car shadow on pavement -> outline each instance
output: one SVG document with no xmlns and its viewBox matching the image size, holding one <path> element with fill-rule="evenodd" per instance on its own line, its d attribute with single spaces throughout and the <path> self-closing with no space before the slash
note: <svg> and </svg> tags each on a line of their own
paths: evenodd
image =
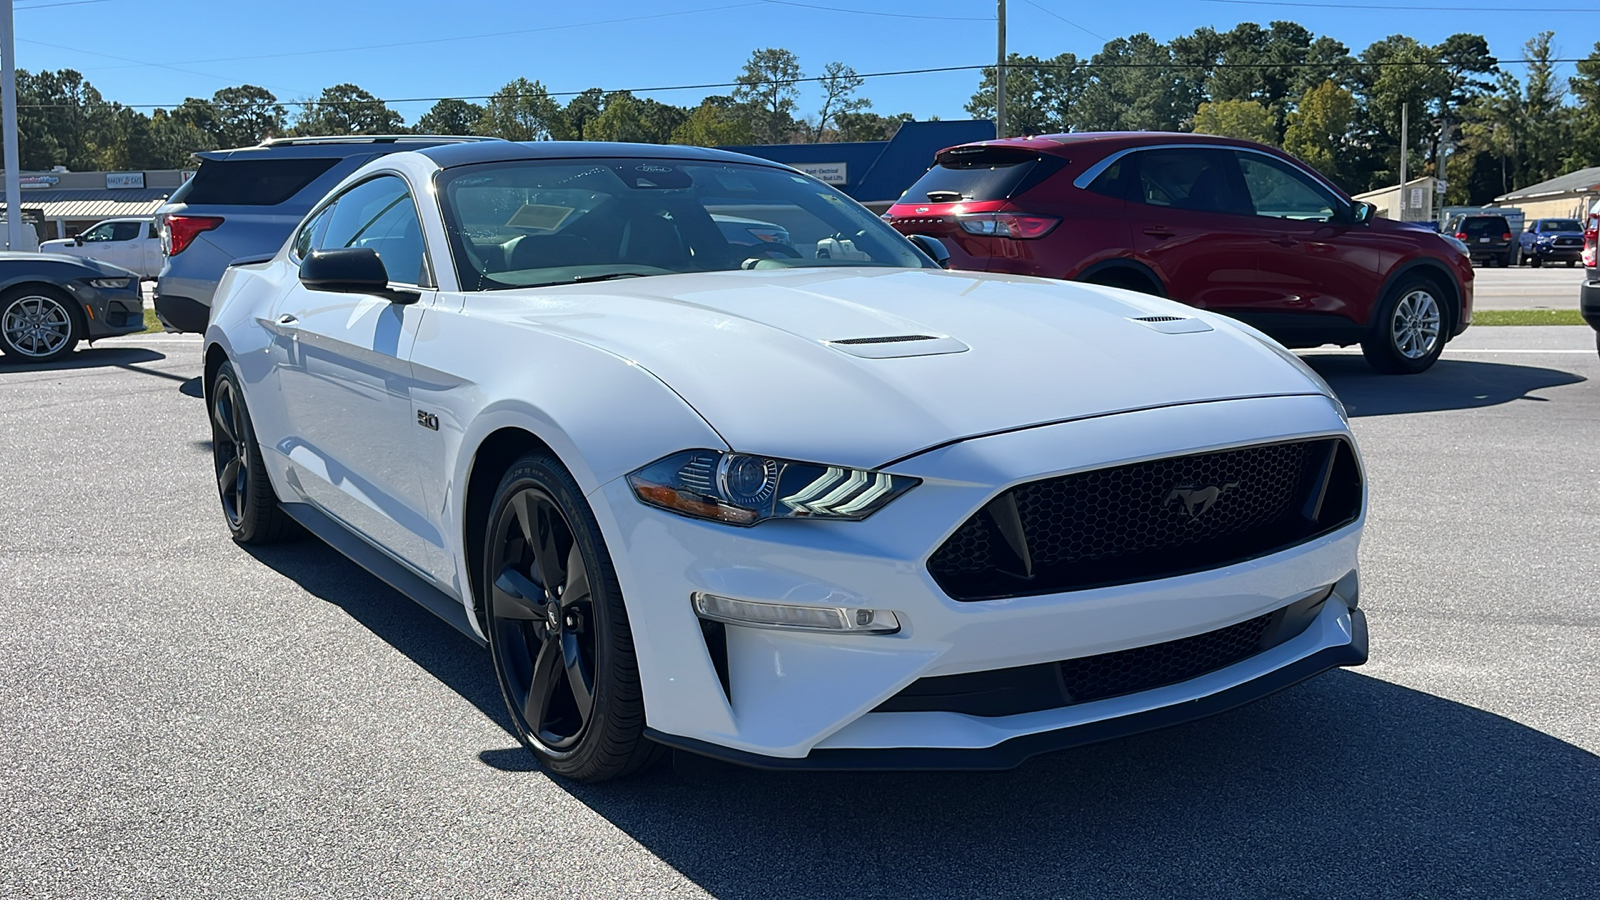
<svg viewBox="0 0 1600 900">
<path fill-rule="evenodd" d="M 1570 372 L 1539 367 L 1456 359 L 1441 359 L 1427 371 L 1418 375 L 1400 376 L 1377 374 L 1358 355 L 1306 355 L 1301 358 L 1327 380 L 1353 417 L 1390 415 L 1430 411 L 1469 409 L 1504 404 L 1518 399 L 1543 400 L 1528 394 L 1543 389 L 1583 382 L 1587 379 Z"/>
<path fill-rule="evenodd" d="M 334 605 L 464 698 L 512 736 L 511 728 L 486 650 L 478 647 L 446 623 L 314 537 L 308 535 L 301 539 L 273 545 L 241 548 L 259 561 L 295 582 L 312 595 Z"/>
<path fill-rule="evenodd" d="M 1600 877 L 1600 757 L 1496 715 L 1349 671 L 1338 671 L 1227 714 L 1191 724 L 1043 757 L 1007 773 L 845 774 L 765 773 L 729 767 L 692 779 L 666 772 L 610 785 L 562 784 L 576 797 L 716 897 L 1337 897 L 1592 896 Z"/>
<path fill-rule="evenodd" d="M 202 379 L 198 376 L 191 376 L 148 368 L 142 365 L 168 359 L 165 354 L 142 347 L 113 346 L 101 348 L 84 348 L 72 353 L 53 363 L 38 363 L 22 362 L 10 357 L 0 356 L 0 366 L 6 372 L 46 372 L 113 367 L 136 373 L 179 382 L 179 393 L 196 398 L 203 397 Z"/>
</svg>

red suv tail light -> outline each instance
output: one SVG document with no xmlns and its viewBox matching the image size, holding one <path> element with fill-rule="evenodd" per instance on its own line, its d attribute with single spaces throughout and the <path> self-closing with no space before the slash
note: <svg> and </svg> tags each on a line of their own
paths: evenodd
<svg viewBox="0 0 1600 900">
<path fill-rule="evenodd" d="M 1464 241 L 1467 240 L 1468 236 L 1466 232 L 1462 231 L 1458 231 L 1455 235 L 1456 239 Z"/>
<path fill-rule="evenodd" d="M 1047 235 L 1060 221 L 1058 217 L 1029 215 L 1010 213 L 969 213 L 956 216 L 962 229 L 973 234 L 1021 239 L 1036 239 Z"/>
<path fill-rule="evenodd" d="M 175 256 L 184 251 L 199 234 L 219 227 L 224 221 L 223 217 L 209 216 L 197 216 L 169 215 L 164 217 L 161 223 L 161 233 L 163 249 L 168 257 Z"/>
<path fill-rule="evenodd" d="M 1600 237 L 1600 216 L 1591 215 L 1584 232 L 1584 241 L 1582 253 L 1582 262 L 1586 268 L 1597 268 L 1597 237 Z"/>
<path fill-rule="evenodd" d="M 1512 236 L 1510 232 L 1507 232 L 1502 235 L 1502 240 L 1510 240 Z"/>
</svg>

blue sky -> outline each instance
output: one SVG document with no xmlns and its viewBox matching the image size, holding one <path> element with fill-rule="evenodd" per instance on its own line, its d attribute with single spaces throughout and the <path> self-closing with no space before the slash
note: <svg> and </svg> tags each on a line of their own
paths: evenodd
<svg viewBox="0 0 1600 900">
<path fill-rule="evenodd" d="M 486 95 L 517 76 L 541 80 L 552 92 L 730 82 L 754 48 L 774 45 L 795 51 L 808 75 L 837 59 L 863 73 L 992 62 L 995 54 L 994 0 L 595 0 L 555 3 L 538 0 L 386 0 L 280 0 L 246 3 L 235 0 L 15 0 L 18 65 L 31 70 L 75 67 L 110 99 L 131 104 L 172 104 L 240 82 L 263 85 L 285 100 L 311 97 L 327 85 L 351 81 L 386 99 Z M 1290 20 L 1343 41 L 1355 51 L 1386 35 L 1402 33 L 1432 44 L 1457 31 L 1485 34 L 1495 55 L 1512 59 L 1537 28 L 1553 28 L 1562 57 L 1587 56 L 1599 34 L 1600 0 L 1532 9 L 1498 0 L 1421 0 L 1404 10 L 1382 9 L 1382 0 L 1303 0 L 1281 4 L 1262 0 L 1150 0 L 1088 3 L 1065 0 L 1009 0 L 1009 49 L 1047 57 L 1067 50 L 1088 58 L 1109 38 L 1145 31 L 1164 41 L 1206 24 L 1223 31 L 1242 21 Z M 976 71 L 872 78 L 862 90 L 878 112 L 959 118 L 979 79 Z M 664 102 L 690 104 L 718 88 L 649 93 Z M 412 123 L 431 102 L 391 103 Z M 802 109 L 814 106 L 809 90 Z"/>
</svg>

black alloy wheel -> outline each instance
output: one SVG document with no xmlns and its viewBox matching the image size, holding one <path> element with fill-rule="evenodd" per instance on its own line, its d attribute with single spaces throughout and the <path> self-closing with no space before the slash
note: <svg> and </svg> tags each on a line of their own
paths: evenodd
<svg viewBox="0 0 1600 900">
<path fill-rule="evenodd" d="M 488 596 L 487 621 L 492 660 L 517 737 L 552 771 L 578 780 L 601 781 L 630 774 L 659 758 L 665 750 L 643 738 L 643 701 L 627 617 L 614 572 L 595 521 L 572 477 L 551 457 L 533 453 L 512 466 L 497 491 L 485 546 L 484 589 Z"/>
<path fill-rule="evenodd" d="M 281 509 L 268 479 L 234 368 L 231 363 L 224 362 L 213 381 L 209 399 L 214 470 L 221 503 L 230 533 L 236 542 L 248 545 L 268 544 L 281 540 L 293 532 L 293 523 Z"/>
</svg>

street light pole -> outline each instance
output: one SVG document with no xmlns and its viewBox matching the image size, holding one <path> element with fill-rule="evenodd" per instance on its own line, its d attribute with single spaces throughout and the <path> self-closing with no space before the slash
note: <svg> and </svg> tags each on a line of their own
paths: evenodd
<svg viewBox="0 0 1600 900">
<path fill-rule="evenodd" d="M 19 249 L 22 244 L 22 219 L 20 207 L 20 179 L 17 128 L 15 69 L 15 40 L 13 14 L 13 0 L 0 0 L 0 50 L 3 54 L 3 61 L 0 65 L 0 101 L 4 108 L 0 120 L 0 128 L 3 132 L 4 174 L 8 248 Z"/>
<path fill-rule="evenodd" d="M 995 63 L 995 138 L 1005 138 L 1005 0 L 1000 0 L 1000 30 L 1000 55 Z"/>
</svg>

